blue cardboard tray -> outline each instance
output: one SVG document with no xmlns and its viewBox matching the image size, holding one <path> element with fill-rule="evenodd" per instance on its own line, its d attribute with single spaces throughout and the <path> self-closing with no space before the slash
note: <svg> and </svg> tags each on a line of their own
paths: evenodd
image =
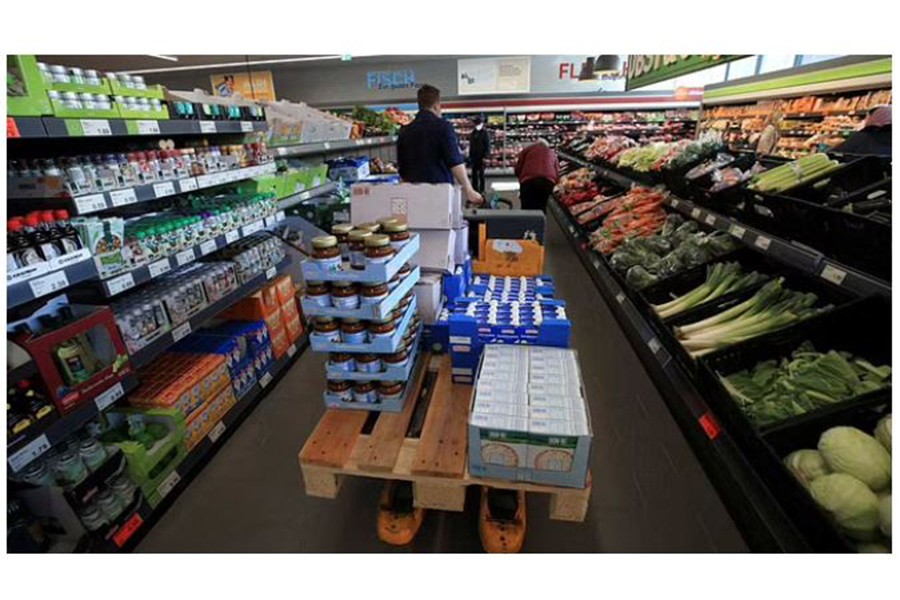
<svg viewBox="0 0 900 600">
<path fill-rule="evenodd" d="M 314 331 L 309 336 L 311 348 L 315 351 L 320 352 L 363 353 L 372 353 L 376 354 L 395 353 L 417 309 L 417 301 L 414 297 L 395 332 L 391 338 L 380 338 L 366 343 L 356 344 L 329 341 L 320 337 Z"/>
<path fill-rule="evenodd" d="M 411 376 L 408 380 L 402 396 L 397 400 L 384 403 L 368 403 L 346 402 L 334 396 L 326 391 L 323 395 L 325 403 L 327 408 L 369 411 L 372 412 L 381 412 L 398 413 L 403 411 L 407 400 L 412 394 L 412 389 L 414 386 L 415 376 Z M 415 374 L 422 366 L 423 360 L 421 356 L 419 356 L 413 368 Z"/>
<path fill-rule="evenodd" d="M 419 234 L 412 233 L 408 242 L 398 253 L 384 264 L 367 265 L 365 269 L 360 270 L 352 269 L 349 262 L 343 262 L 340 271 L 329 271 L 322 269 L 320 265 L 311 259 L 304 260 L 301 264 L 303 278 L 307 281 L 349 281 L 365 283 L 383 283 L 389 281 L 400 269 L 403 265 L 411 260 L 418 251 L 420 246 Z"/>
<path fill-rule="evenodd" d="M 378 373 L 370 373 L 355 371 L 350 372 L 337 369 L 332 367 L 326 361 L 326 379 L 331 380 L 374 381 L 408 381 L 410 377 L 417 358 L 422 337 L 422 326 L 421 323 L 416 334 L 409 358 L 409 360 L 405 366 L 401 368 L 390 368 Z"/>
<path fill-rule="evenodd" d="M 414 286 L 418 282 L 420 275 L 420 267 L 414 267 L 411 273 L 382 302 L 376 305 L 367 305 L 354 309 L 347 309 L 330 306 L 326 307 L 321 306 L 310 300 L 305 296 L 300 299 L 304 314 L 308 316 L 326 316 L 338 318 L 353 318 L 364 320 L 381 319 L 388 315 L 400 301 Z"/>
</svg>

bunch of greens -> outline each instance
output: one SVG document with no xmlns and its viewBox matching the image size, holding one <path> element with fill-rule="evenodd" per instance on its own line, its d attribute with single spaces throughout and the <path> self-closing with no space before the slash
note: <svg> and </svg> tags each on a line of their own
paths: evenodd
<svg viewBox="0 0 900 600">
<path fill-rule="evenodd" d="M 779 277 L 764 285 L 749 299 L 703 320 L 675 328 L 675 332 L 681 343 L 694 358 L 730 345 L 783 328 L 807 318 L 814 316 L 832 307 L 830 306 L 817 308 L 818 297 L 813 293 L 799 293 L 783 287 L 784 279 Z"/>
<path fill-rule="evenodd" d="M 707 268 L 707 277 L 704 283 L 690 291 L 668 302 L 652 306 L 658 315 L 664 319 L 681 313 L 696 306 L 710 301 L 730 293 L 745 289 L 767 280 L 768 277 L 755 271 L 749 273 L 745 273 L 738 262 L 718 263 Z"/>
<path fill-rule="evenodd" d="M 720 376 L 720 380 L 738 405 L 750 420 L 759 426 L 765 426 L 827 406 L 846 401 L 870 392 L 891 386 L 891 366 L 876 366 L 847 352 L 830 351 L 826 353 L 817 352 L 810 342 L 804 342 L 791 355 L 778 361 L 770 360 L 759 363 L 751 369 L 735 373 L 726 377 Z"/>
</svg>

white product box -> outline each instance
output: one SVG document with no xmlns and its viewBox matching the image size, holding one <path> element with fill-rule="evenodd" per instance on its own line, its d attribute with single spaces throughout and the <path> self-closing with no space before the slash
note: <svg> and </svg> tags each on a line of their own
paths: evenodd
<svg viewBox="0 0 900 600">
<path fill-rule="evenodd" d="M 351 186 L 351 222 L 355 224 L 376 221 L 377 219 L 390 216 L 406 223 L 410 229 L 450 230 L 463 227 L 462 199 L 459 187 L 449 184 L 372 184 L 363 182 Z"/>
<path fill-rule="evenodd" d="M 473 413 L 470 418 L 470 460 L 474 453 L 477 463 L 485 465 L 493 465 L 515 469 L 526 465 L 528 448 L 528 417 L 521 417 Z"/>
<path fill-rule="evenodd" d="M 585 416 L 582 410 L 568 406 L 545 406 L 529 404 L 528 411 L 529 420 L 537 422 L 548 421 L 563 421 L 571 424 L 574 426 L 585 424 Z"/>
<path fill-rule="evenodd" d="M 434 325 L 441 307 L 442 287 L 442 275 L 438 273 L 425 273 L 420 275 L 420 278 L 414 287 L 419 312 L 423 320 L 426 325 Z"/>
<path fill-rule="evenodd" d="M 579 473 L 581 478 L 585 474 L 591 438 L 590 428 L 586 422 L 576 423 L 562 420 L 530 419 L 529 424 L 527 459 L 527 468 L 537 471 L 548 471 L 564 473 Z"/>
<path fill-rule="evenodd" d="M 540 395 L 530 394 L 528 398 L 529 407 L 546 407 L 563 408 L 567 410 L 579 410 L 583 411 L 582 407 L 583 403 L 580 397 L 575 397 L 567 395 Z"/>
<path fill-rule="evenodd" d="M 419 235 L 420 245 L 419 251 L 410 262 L 419 266 L 424 270 L 452 273 L 457 265 L 454 259 L 454 251 L 456 236 L 456 231 L 451 229 L 447 230 L 434 230 L 418 229 L 413 231 Z"/>
<path fill-rule="evenodd" d="M 529 416 L 529 406 L 518 402 L 504 402 L 484 400 L 476 398 L 472 410 L 473 414 L 477 413 L 493 415 L 500 415 L 520 418 Z"/>
<path fill-rule="evenodd" d="M 467 221 L 463 221 L 461 227 L 455 229 L 454 259 L 455 265 L 460 265 L 464 264 L 469 255 L 469 229 Z"/>
</svg>

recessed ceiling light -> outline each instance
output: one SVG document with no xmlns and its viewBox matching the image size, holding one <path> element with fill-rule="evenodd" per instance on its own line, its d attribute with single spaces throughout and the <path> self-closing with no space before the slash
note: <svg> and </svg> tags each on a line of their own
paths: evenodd
<svg viewBox="0 0 900 600">
<path fill-rule="evenodd" d="M 291 58 L 233 62 L 214 63 L 195 65 L 172 67 L 129 70 L 124 71 L 124 73 L 131 74 L 141 74 L 211 69 L 252 66 L 259 65 L 292 63 L 341 59 L 344 55 L 325 55 L 321 56 L 315 56 Z"/>
<path fill-rule="evenodd" d="M 149 56 L 160 59 L 174 62 L 178 62 L 179 59 L 177 57 L 168 55 L 147 55 Z"/>
</svg>

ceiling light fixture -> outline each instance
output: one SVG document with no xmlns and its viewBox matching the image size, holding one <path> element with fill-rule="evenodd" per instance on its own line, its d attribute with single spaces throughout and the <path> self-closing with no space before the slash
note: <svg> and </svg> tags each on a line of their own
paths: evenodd
<svg viewBox="0 0 900 600">
<path fill-rule="evenodd" d="M 246 61 L 219 63 L 172 67 L 129 70 L 123 72 L 130 74 L 141 74 L 184 71 L 213 69 L 252 66 L 259 65 L 292 63 L 327 60 L 334 60 L 341 59 L 343 55 L 325 55 L 321 56 L 317 56 L 294 58 Z"/>
<path fill-rule="evenodd" d="M 179 59 L 177 57 L 169 55 L 147 55 L 149 56 L 160 59 L 173 62 L 178 62 Z"/>
</svg>

